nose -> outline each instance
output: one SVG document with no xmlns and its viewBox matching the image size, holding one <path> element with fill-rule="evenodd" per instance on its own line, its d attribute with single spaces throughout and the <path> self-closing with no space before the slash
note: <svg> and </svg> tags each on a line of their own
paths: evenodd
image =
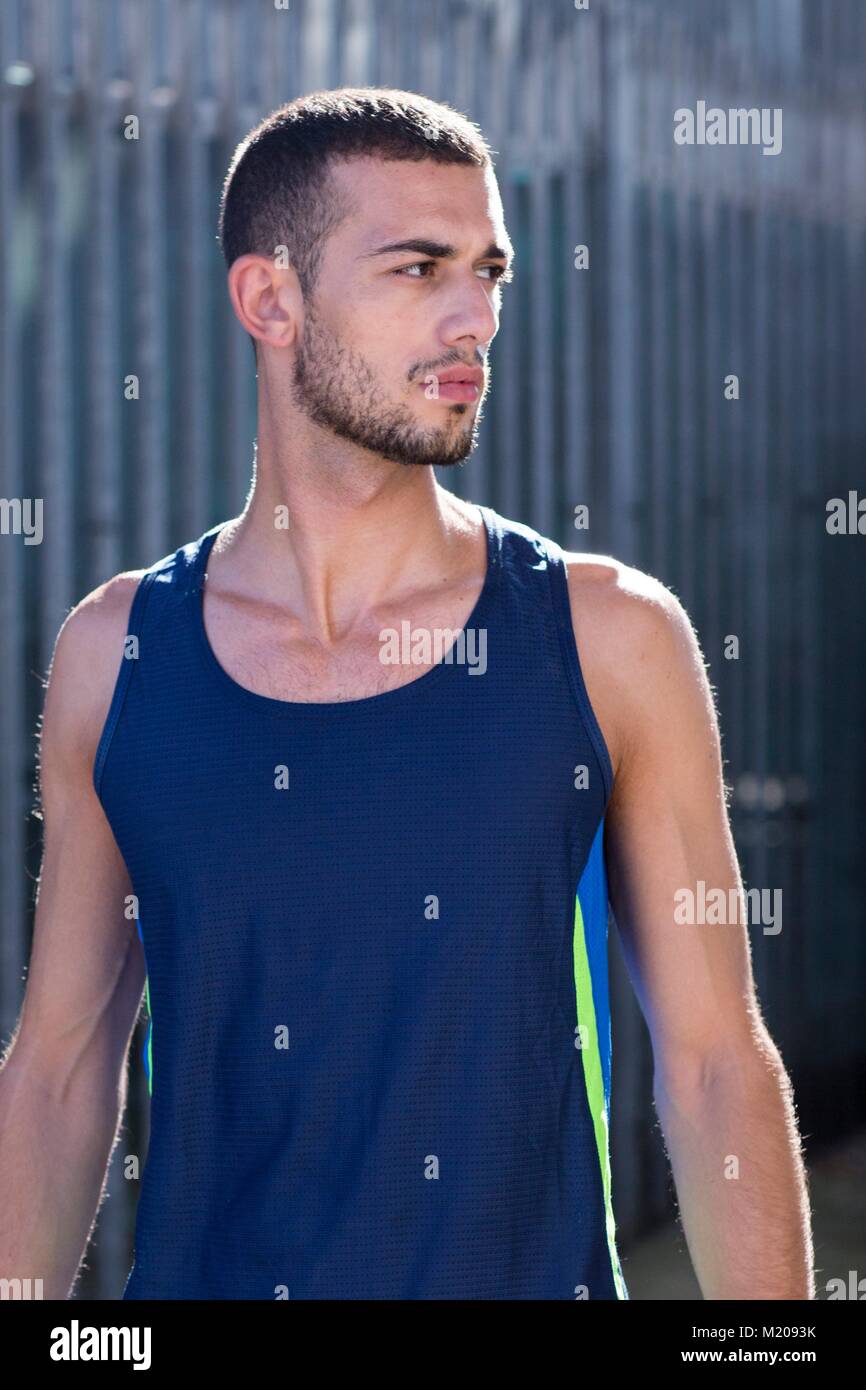
<svg viewBox="0 0 866 1390">
<path fill-rule="evenodd" d="M 441 325 L 441 332 L 444 342 L 455 345 L 468 338 L 485 345 L 495 336 L 499 325 L 499 314 L 489 288 L 474 272 L 470 271 L 465 278 L 461 276 L 454 288 Z"/>
</svg>

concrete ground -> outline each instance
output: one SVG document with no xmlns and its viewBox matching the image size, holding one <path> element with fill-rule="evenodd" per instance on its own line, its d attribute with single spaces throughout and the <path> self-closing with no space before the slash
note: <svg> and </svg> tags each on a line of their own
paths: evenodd
<svg viewBox="0 0 866 1390">
<path fill-rule="evenodd" d="M 856 1278 L 865 1280 L 859 1297 L 866 1300 L 866 1131 L 862 1131 L 831 1151 L 826 1152 L 809 1164 L 809 1188 L 812 1208 L 817 1297 L 827 1299 L 827 1280 L 840 1278 L 848 1284 L 851 1271 L 856 1271 Z M 663 1227 L 631 1246 L 623 1245 L 620 1251 L 624 1275 L 631 1298 L 635 1300 L 688 1300 L 701 1298 L 684 1237 L 678 1224 Z"/>
</svg>

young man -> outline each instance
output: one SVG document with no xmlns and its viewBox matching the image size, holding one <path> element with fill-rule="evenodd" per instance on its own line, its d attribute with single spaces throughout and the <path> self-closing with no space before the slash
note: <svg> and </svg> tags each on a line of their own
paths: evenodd
<svg viewBox="0 0 866 1390">
<path fill-rule="evenodd" d="M 488 380 L 486 360 L 512 255 L 489 151 L 476 127 L 449 108 L 405 92 L 347 89 L 300 99 L 270 116 L 238 148 L 224 188 L 220 227 L 233 309 L 257 348 L 259 414 L 255 481 L 244 512 L 144 570 L 117 575 L 74 608 L 57 637 L 40 748 L 45 843 L 32 962 L 19 1030 L 0 1080 L 1 1275 L 39 1271 L 49 1297 L 69 1294 L 88 1238 L 124 1102 L 126 1056 L 147 973 L 152 1124 L 126 1298 L 626 1299 L 616 1245 L 609 1162 L 610 1055 L 605 943 L 608 890 L 655 1052 L 654 1093 L 670 1154 L 689 1247 L 705 1298 L 812 1298 L 808 1204 L 788 1078 L 756 1003 L 745 927 L 678 923 L 675 894 L 699 882 L 740 894 L 713 702 L 696 638 L 681 605 L 660 583 L 608 557 L 570 555 L 526 526 L 460 500 L 437 485 L 431 465 L 457 464 L 472 452 Z"/>
</svg>

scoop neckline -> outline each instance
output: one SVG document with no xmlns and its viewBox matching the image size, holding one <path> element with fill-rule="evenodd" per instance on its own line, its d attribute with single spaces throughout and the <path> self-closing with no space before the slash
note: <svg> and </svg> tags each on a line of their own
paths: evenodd
<svg viewBox="0 0 866 1390">
<path fill-rule="evenodd" d="M 220 523 L 200 539 L 193 586 L 194 622 L 199 643 L 207 665 L 225 691 L 245 704 L 274 713 L 289 713 L 302 718 L 312 718 L 319 714 L 390 708 L 399 702 L 417 698 L 460 667 L 446 659 L 468 629 L 479 626 L 492 600 L 500 569 L 494 513 L 486 506 L 475 502 L 484 524 L 487 554 L 487 566 L 483 585 L 474 606 L 451 646 L 441 660 L 413 680 L 389 690 L 347 701 L 290 701 L 252 691 L 235 680 L 220 663 L 211 645 L 204 623 L 204 591 L 208 558 L 216 539 L 228 523 Z"/>
</svg>

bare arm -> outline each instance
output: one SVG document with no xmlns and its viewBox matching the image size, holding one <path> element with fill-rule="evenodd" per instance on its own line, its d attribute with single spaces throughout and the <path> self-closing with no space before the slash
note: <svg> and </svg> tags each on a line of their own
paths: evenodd
<svg viewBox="0 0 866 1390">
<path fill-rule="evenodd" d="M 134 923 L 124 917 L 124 897 L 131 892 L 126 869 L 91 782 L 94 755 L 117 675 L 136 575 L 120 575 L 88 597 L 67 617 L 56 642 L 44 710 L 40 749 L 40 778 L 44 841 L 31 959 L 23 1008 L 0 1077 L 0 1279 L 42 1279 L 44 1298 L 67 1298 L 71 1292 L 92 1229 L 125 1101 L 127 1051 L 143 994 L 144 962 Z"/>
<path fill-rule="evenodd" d="M 614 760 L 615 782 L 608 814 L 607 852 L 610 895 L 630 975 L 650 1031 L 654 1061 L 654 1098 L 670 1156 L 685 1235 L 705 1299 L 808 1299 L 814 1297 L 810 1219 L 805 1175 L 790 1085 L 782 1060 L 761 1016 L 754 985 L 739 869 L 728 819 L 717 718 L 701 652 L 687 615 L 671 592 L 642 573 L 608 560 L 594 567 L 572 562 L 570 579 L 576 634 L 591 698 Z M 702 881 L 740 908 L 736 920 L 701 921 L 679 894 Z"/>
</svg>

